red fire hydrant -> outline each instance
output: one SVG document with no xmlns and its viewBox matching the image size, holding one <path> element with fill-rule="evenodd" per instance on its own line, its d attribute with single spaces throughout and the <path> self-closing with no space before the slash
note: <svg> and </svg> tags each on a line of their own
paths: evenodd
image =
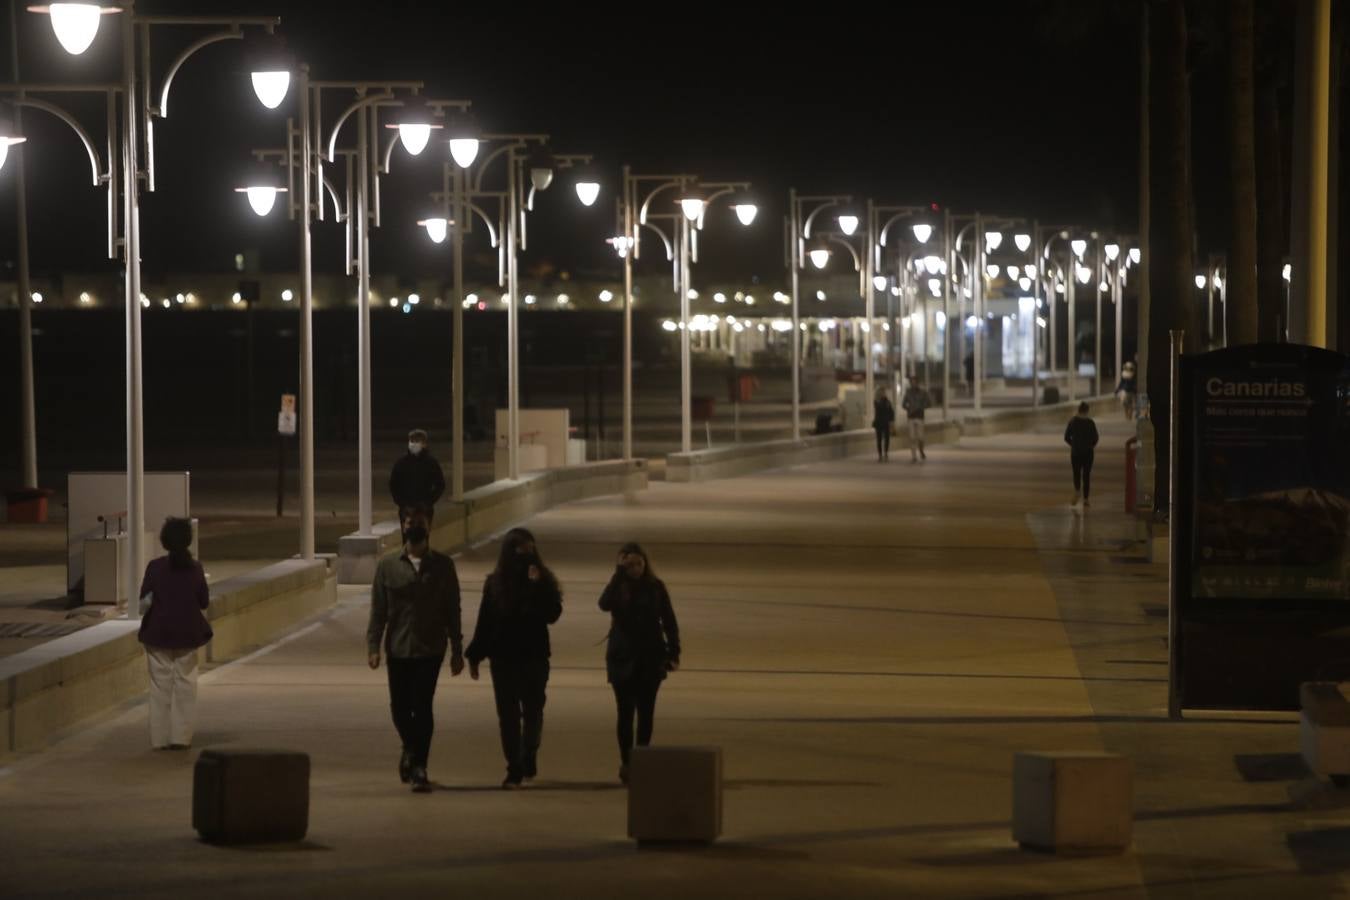
<svg viewBox="0 0 1350 900">
<path fill-rule="evenodd" d="M 1124 504 L 1125 512 L 1132 515 L 1136 512 L 1136 493 L 1137 483 L 1136 466 L 1139 441 L 1137 437 L 1132 437 L 1127 440 L 1125 447 L 1125 500 Z"/>
</svg>

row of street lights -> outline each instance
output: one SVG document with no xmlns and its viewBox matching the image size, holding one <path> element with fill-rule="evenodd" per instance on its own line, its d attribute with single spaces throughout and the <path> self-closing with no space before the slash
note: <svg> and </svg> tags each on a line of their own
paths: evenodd
<svg viewBox="0 0 1350 900">
<path fill-rule="evenodd" d="M 464 493 L 462 296 L 464 238 L 480 221 L 498 255 L 498 286 L 504 288 L 508 311 L 507 476 L 519 478 L 518 254 L 527 248 L 527 214 L 561 169 L 576 169 L 575 194 L 583 206 L 595 205 L 602 189 L 586 155 L 551 155 L 548 134 L 484 134 L 469 116 L 469 101 L 427 98 L 420 81 L 331 81 L 311 79 L 308 65 L 297 63 L 274 32 L 276 17 L 169 17 L 137 15 L 134 2 L 60 3 L 29 9 L 49 15 L 57 39 L 69 54 L 89 49 L 105 16 L 121 14 L 121 82 L 63 85 L 13 83 L 0 87 L 15 106 L 44 110 L 70 125 L 89 153 L 93 182 L 108 186 L 109 255 L 126 261 L 127 364 L 128 596 L 134 596 L 145 555 L 140 303 L 139 182 L 154 191 L 153 119 L 167 116 L 170 85 L 183 63 L 203 47 L 255 31 L 247 50 L 253 91 L 264 108 L 278 110 L 290 95 L 297 99 L 282 148 L 253 150 L 257 166 L 237 189 L 258 216 L 268 216 L 284 193 L 289 217 L 297 221 L 300 252 L 300 356 L 298 424 L 301 462 L 301 556 L 314 557 L 313 303 L 311 225 L 331 214 L 346 230 L 345 273 L 358 275 L 358 535 L 372 535 L 370 343 L 370 227 L 380 225 L 380 176 L 388 173 L 396 145 L 417 157 L 439 133 L 448 149 L 439 190 L 428 192 L 435 207 L 417 222 L 437 245 L 450 239 L 454 282 L 452 495 L 459 500 Z M 874 204 L 869 198 L 856 208 L 849 195 L 800 195 L 790 190 L 785 261 L 791 273 L 792 333 L 799 339 L 799 274 L 807 263 L 824 270 L 837 247 L 849 251 L 865 307 L 865 390 L 873 392 L 875 295 L 891 288 L 884 257 L 894 253 L 896 286 L 907 323 L 915 273 L 941 286 L 943 332 L 952 318 L 952 287 L 958 287 L 959 322 L 970 298 L 974 327 L 974 405 L 982 404 L 986 281 L 998 276 L 988 256 L 1001 248 L 1004 230 L 1014 229 L 1013 246 L 1031 259 L 1018 283 L 1035 282 L 1034 347 L 1042 291 L 1055 273 L 1069 286 L 1069 333 L 1074 329 L 1073 277 L 1065 278 L 1050 250 L 1057 239 L 1067 241 L 1075 258 L 1070 264 L 1081 277 L 1086 241 L 1061 230 L 1024 229 L 1021 220 L 943 214 L 941 256 L 926 250 L 935 232 L 928 207 Z M 624 166 L 622 194 L 616 198 L 617 234 L 607 240 L 624 263 L 623 455 L 632 459 L 632 343 L 633 263 L 640 258 L 644 230 L 659 237 L 680 304 L 681 364 L 681 447 L 691 450 L 690 300 L 699 239 L 709 210 L 724 197 L 742 227 L 755 223 L 759 207 L 748 198 L 748 182 L 704 182 L 693 174 L 639 175 Z M 172 63 L 151 106 L 149 31 L 158 26 L 196 26 L 214 29 L 185 48 Z M 45 98 L 46 94 L 103 93 L 109 125 L 107 150 L 102 155 L 75 116 Z M 800 340 L 792 343 L 792 437 L 800 438 Z M 0 121 L 0 162 L 24 137 L 8 121 Z M 1098 250 L 1103 285 L 1109 262 L 1122 280 L 1118 245 Z M 950 397 L 949 340 L 943 337 L 943 412 Z M 342 105 L 335 121 L 324 132 L 323 102 L 334 94 Z M 504 184 L 489 189 L 484 177 L 496 161 L 504 163 Z M 350 121 L 356 146 L 339 149 L 339 137 Z M 911 225 L 904 235 L 891 229 L 905 220 Z M 344 172 L 341 192 L 330 173 Z M 1051 343 L 1054 348 L 1054 305 L 1051 301 Z"/>
</svg>

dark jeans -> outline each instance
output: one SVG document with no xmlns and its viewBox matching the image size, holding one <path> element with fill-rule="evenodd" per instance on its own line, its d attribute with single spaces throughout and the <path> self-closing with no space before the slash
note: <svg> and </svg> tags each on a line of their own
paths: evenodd
<svg viewBox="0 0 1350 900">
<path fill-rule="evenodd" d="M 549 675 L 549 660 L 524 660 L 494 659 L 489 662 L 499 722 L 501 745 L 507 765 L 508 778 L 534 777 L 537 766 L 537 754 L 541 741 L 546 687 Z"/>
<path fill-rule="evenodd" d="M 877 450 L 879 456 L 888 455 L 890 439 L 890 426 L 883 427 L 875 427 Z"/>
<path fill-rule="evenodd" d="M 1071 454 L 1071 461 L 1075 491 L 1081 490 L 1084 499 L 1088 499 L 1090 495 L 1090 482 L 1094 456 L 1093 452 Z"/>
<path fill-rule="evenodd" d="M 392 716 L 405 751 L 410 755 L 413 766 L 426 767 L 434 726 L 433 701 L 443 656 L 411 658 L 388 658 L 387 669 Z"/>
<path fill-rule="evenodd" d="M 638 746 L 646 746 L 650 744 L 653 731 L 655 703 L 662 679 L 646 675 L 635 675 L 626 681 L 612 685 L 617 705 L 617 736 L 622 763 L 627 766 L 634 743 L 634 717 L 636 713 L 637 725 L 636 742 Z"/>
</svg>

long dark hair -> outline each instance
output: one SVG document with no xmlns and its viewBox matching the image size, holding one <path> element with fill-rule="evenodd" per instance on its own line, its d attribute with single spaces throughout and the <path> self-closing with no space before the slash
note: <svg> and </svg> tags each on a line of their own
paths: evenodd
<svg viewBox="0 0 1350 900">
<path fill-rule="evenodd" d="M 518 527 L 508 530 L 502 541 L 497 562 L 492 577 L 498 588 L 503 602 L 508 606 L 513 606 L 517 599 L 513 594 L 516 587 L 515 563 L 518 549 L 527 544 L 534 545 L 534 563 L 540 569 L 541 579 L 556 589 L 558 584 L 555 576 L 542 560 L 533 534 L 527 528 Z"/>
<path fill-rule="evenodd" d="M 648 555 L 641 545 L 636 542 L 628 542 L 621 546 L 619 553 L 623 555 L 629 554 L 641 556 L 644 562 L 644 574 L 638 581 L 642 583 L 649 582 L 656 578 L 651 565 L 650 559 Z"/>
<path fill-rule="evenodd" d="M 171 569 L 191 569 L 195 564 L 190 548 L 193 540 L 193 529 L 189 519 L 171 517 L 166 519 L 160 533 L 160 543 L 168 553 Z"/>
</svg>

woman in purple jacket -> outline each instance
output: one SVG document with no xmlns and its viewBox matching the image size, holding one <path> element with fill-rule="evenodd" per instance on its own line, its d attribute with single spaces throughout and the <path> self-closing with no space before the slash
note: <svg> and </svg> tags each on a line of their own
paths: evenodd
<svg viewBox="0 0 1350 900">
<path fill-rule="evenodd" d="M 198 649 L 211 640 L 213 633 L 203 612 L 209 604 L 208 588 L 202 566 L 191 556 L 192 526 L 188 519 L 168 518 L 161 531 L 160 540 L 168 555 L 152 560 L 147 566 L 140 592 L 141 602 L 150 601 L 139 631 L 139 640 L 145 645 L 150 679 L 150 722 L 151 744 L 156 749 L 186 749 L 191 743 L 197 679 Z"/>
</svg>

